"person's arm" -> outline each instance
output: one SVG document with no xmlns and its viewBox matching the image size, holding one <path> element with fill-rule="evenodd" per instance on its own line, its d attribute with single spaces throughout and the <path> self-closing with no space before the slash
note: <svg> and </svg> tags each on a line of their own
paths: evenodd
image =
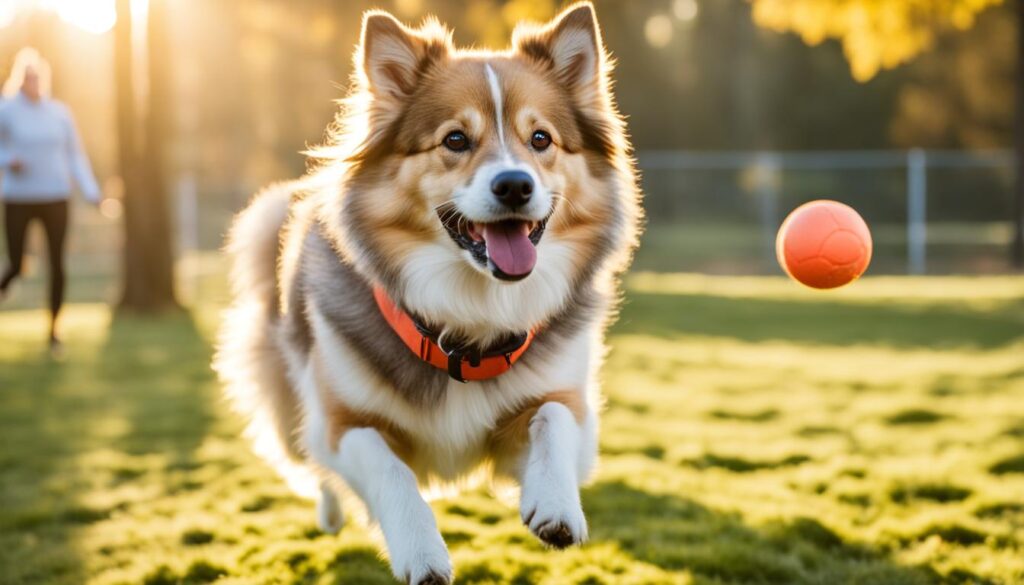
<svg viewBox="0 0 1024 585">
<path fill-rule="evenodd" d="M 9 126 L 9 116 L 6 108 L 0 103 L 0 170 L 9 170 L 15 159 L 10 143 L 11 139 L 11 130 Z"/>
<path fill-rule="evenodd" d="M 93 203 L 100 203 L 101 192 L 91 168 L 88 158 L 83 148 L 71 113 L 65 109 L 66 139 L 65 143 L 72 176 L 86 199 Z"/>
</svg>

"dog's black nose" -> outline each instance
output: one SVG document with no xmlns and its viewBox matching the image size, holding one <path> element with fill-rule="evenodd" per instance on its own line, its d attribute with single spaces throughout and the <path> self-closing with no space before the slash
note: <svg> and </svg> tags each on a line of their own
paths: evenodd
<svg viewBox="0 0 1024 585">
<path fill-rule="evenodd" d="M 533 192 L 534 188 L 533 180 L 529 174 L 523 171 L 516 170 L 502 172 L 496 175 L 492 181 L 491 186 L 492 191 L 498 200 L 503 204 L 510 207 L 520 207 L 528 203 Z"/>
</svg>

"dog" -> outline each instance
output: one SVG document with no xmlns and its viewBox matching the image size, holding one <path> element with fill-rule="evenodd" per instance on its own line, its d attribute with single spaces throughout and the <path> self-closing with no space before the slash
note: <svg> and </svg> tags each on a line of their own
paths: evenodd
<svg viewBox="0 0 1024 585">
<path fill-rule="evenodd" d="M 222 325 L 214 364 L 234 405 L 250 420 L 248 430 L 259 451 L 288 475 L 307 474 L 319 487 L 318 522 L 326 533 L 341 529 L 341 490 L 355 493 L 380 528 L 395 577 L 413 585 L 451 583 L 454 569 L 422 488 L 455 483 L 480 474 L 519 485 L 521 519 L 537 538 L 556 549 L 584 542 L 589 534 L 578 490 L 595 468 L 600 397 L 597 376 L 605 351 L 602 336 L 618 305 L 618 277 L 631 260 L 641 224 L 640 191 L 626 131 L 610 91 L 610 64 L 591 3 L 572 4 L 548 24 L 520 24 L 514 31 L 510 48 L 502 52 L 456 49 L 446 28 L 432 17 L 410 29 L 384 11 L 365 14 L 351 88 L 326 143 L 309 153 L 314 163 L 304 179 L 267 187 L 238 215 L 228 235 L 233 301 Z"/>
</svg>

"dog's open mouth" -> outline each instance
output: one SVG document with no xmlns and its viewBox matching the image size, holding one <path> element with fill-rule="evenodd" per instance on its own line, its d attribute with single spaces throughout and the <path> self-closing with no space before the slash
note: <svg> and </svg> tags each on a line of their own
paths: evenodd
<svg viewBox="0 0 1024 585">
<path fill-rule="evenodd" d="M 450 237 L 461 247 L 469 252 L 479 265 L 488 267 L 496 278 L 512 281 L 523 279 L 531 273 L 536 264 L 537 258 L 536 247 L 542 238 L 548 218 L 538 221 L 519 219 L 510 219 L 488 223 L 470 221 L 455 209 L 448 207 L 439 211 L 439 216 Z"/>
</svg>

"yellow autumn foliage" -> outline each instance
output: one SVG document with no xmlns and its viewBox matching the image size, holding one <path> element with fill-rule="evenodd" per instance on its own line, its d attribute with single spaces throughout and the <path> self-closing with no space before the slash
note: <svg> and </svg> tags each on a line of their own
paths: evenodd
<svg viewBox="0 0 1024 585">
<path fill-rule="evenodd" d="M 881 70 L 896 67 L 931 47 L 938 33 L 944 30 L 965 30 L 973 26 L 976 15 L 987 7 L 1000 4 L 1004 0 L 752 0 L 754 21 L 761 27 L 780 32 L 794 32 L 811 46 L 831 38 L 840 40 L 854 78 L 862 82 L 868 81 Z"/>
<path fill-rule="evenodd" d="M 556 0 L 512 0 L 502 3 L 495 0 L 476 0 L 467 6 L 466 21 L 469 28 L 482 46 L 490 48 L 501 48 L 508 44 L 508 36 L 517 23 L 524 21 L 545 22 L 556 14 Z"/>
</svg>

